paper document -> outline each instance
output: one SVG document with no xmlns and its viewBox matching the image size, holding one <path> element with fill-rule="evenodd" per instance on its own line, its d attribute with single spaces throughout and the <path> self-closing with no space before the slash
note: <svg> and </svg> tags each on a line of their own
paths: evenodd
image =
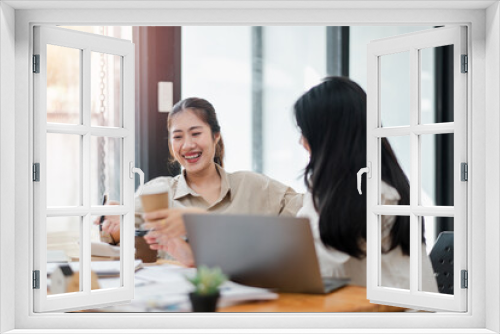
<svg viewBox="0 0 500 334">
<path fill-rule="evenodd" d="M 196 274 L 196 268 L 186 268 L 170 264 L 164 265 L 145 267 L 137 271 L 135 275 L 135 296 L 131 303 L 123 305 L 109 307 L 98 309 L 99 311 L 110 312 L 187 312 L 191 311 L 188 294 L 193 291 L 193 286 L 187 281 L 186 277 Z M 267 289 L 251 287 L 242 285 L 229 281 L 223 284 L 220 289 L 221 296 L 218 306 L 224 307 L 247 301 L 258 300 L 269 300 L 278 298 L 278 295 Z M 103 278 L 98 280 L 101 286 L 112 286 L 117 283 L 110 281 L 117 278 Z"/>
<path fill-rule="evenodd" d="M 120 247 L 118 246 L 114 246 L 107 243 L 101 242 L 91 242 L 91 255 L 94 256 L 108 257 L 115 258 L 119 258 L 120 256 Z"/>
</svg>

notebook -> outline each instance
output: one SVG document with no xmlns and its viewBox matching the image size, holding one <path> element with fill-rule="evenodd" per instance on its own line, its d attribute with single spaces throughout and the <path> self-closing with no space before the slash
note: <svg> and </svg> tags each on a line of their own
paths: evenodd
<svg viewBox="0 0 500 334">
<path fill-rule="evenodd" d="M 203 214 L 185 214 L 184 219 L 188 239 L 193 251 L 195 261 L 197 266 L 219 267 L 233 281 L 247 285 L 278 290 L 284 292 L 322 294 L 331 292 L 347 284 L 349 279 L 328 278 L 322 279 L 316 254 L 309 221 L 305 218 L 266 216 Z"/>
</svg>

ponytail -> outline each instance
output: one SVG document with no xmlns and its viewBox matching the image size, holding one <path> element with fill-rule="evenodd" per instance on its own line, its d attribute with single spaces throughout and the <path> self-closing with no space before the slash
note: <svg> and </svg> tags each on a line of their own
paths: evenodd
<svg viewBox="0 0 500 334">
<path fill-rule="evenodd" d="M 223 163 L 225 152 L 225 150 L 223 140 L 221 135 L 218 142 L 216 145 L 214 158 L 214 162 L 221 166 L 222 167 L 224 167 L 224 163 Z"/>
</svg>

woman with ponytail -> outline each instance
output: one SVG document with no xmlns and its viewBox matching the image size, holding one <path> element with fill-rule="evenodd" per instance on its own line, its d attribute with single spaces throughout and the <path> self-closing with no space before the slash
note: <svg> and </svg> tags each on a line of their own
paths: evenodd
<svg viewBox="0 0 500 334">
<path fill-rule="evenodd" d="M 356 188 L 357 171 L 366 166 L 366 94 L 360 86 L 347 78 L 339 77 L 328 77 L 322 83 L 312 88 L 297 100 L 294 107 L 296 121 L 302 135 L 301 142 L 310 155 L 310 160 L 305 169 L 304 180 L 309 191 L 304 198 L 304 204 L 298 215 L 310 219 L 322 276 L 349 277 L 352 284 L 366 286 L 366 191 L 359 195 Z M 410 247 L 409 216 L 381 216 L 381 286 L 409 289 L 409 261 Z M 382 137 L 381 144 L 382 170 L 381 193 L 381 205 L 409 205 L 410 190 L 408 181 L 387 139 Z M 437 287 L 429 259 L 422 244 L 422 283 L 424 291 L 437 292 Z"/>
<path fill-rule="evenodd" d="M 153 230 L 145 237 L 151 248 L 165 251 L 186 265 L 194 265 L 189 246 L 183 238 L 186 234 L 182 217 L 184 213 L 211 212 L 215 213 L 284 215 L 295 216 L 302 205 L 303 195 L 297 193 L 291 188 L 266 176 L 248 171 L 230 173 L 224 170 L 224 146 L 219 125 L 214 107 L 206 100 L 199 98 L 187 98 L 177 103 L 169 114 L 167 123 L 169 148 L 173 160 L 179 162 L 182 167 L 182 173 L 174 177 L 159 177 L 152 180 L 147 184 L 162 184 L 167 188 L 172 199 L 172 208 L 142 214 L 142 218 L 146 221 L 145 228 Z M 142 212 L 141 200 L 136 200 L 136 212 Z M 108 224 L 104 224 L 103 229 L 113 233 L 113 230 Z"/>
</svg>

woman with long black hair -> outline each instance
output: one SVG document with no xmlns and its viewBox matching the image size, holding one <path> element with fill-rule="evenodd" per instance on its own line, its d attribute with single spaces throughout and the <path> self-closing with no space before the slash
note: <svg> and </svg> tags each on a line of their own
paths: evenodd
<svg viewBox="0 0 500 334">
<path fill-rule="evenodd" d="M 366 94 L 360 86 L 347 78 L 339 77 L 329 77 L 322 83 L 312 88 L 297 100 L 294 106 L 296 121 L 302 135 L 301 143 L 310 154 L 310 159 L 304 173 L 304 180 L 309 191 L 305 197 L 303 207 L 297 215 L 309 218 L 315 240 L 317 254 L 323 276 L 346 277 L 351 278 L 351 283 L 366 286 L 366 191 L 359 195 L 356 188 L 357 171 L 366 166 Z M 382 260 L 382 286 L 409 289 L 409 257 L 410 249 L 408 216 L 382 216 L 381 246 Z M 409 205 L 410 190 L 408 181 L 387 139 L 382 138 L 382 166 L 381 205 Z M 422 245 L 422 281 L 424 291 L 437 291 L 437 286 L 432 271 L 430 261 Z"/>
</svg>

